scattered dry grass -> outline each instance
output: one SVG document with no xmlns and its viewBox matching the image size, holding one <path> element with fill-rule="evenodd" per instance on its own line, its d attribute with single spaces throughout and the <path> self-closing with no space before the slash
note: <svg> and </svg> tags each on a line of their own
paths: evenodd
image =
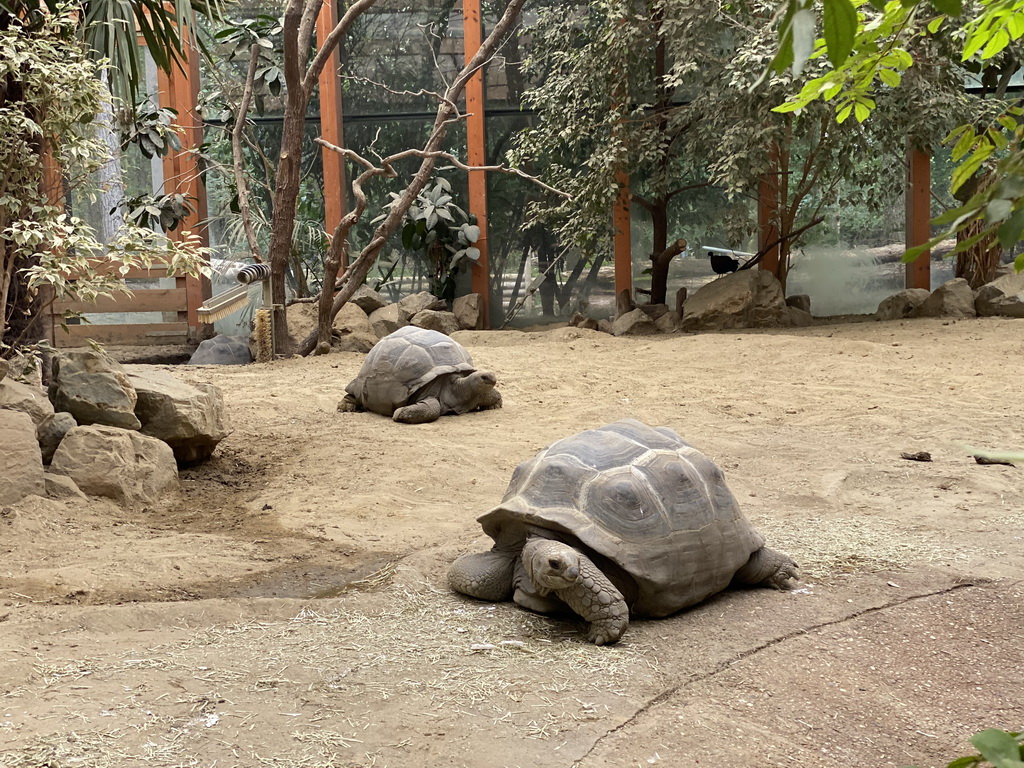
<svg viewBox="0 0 1024 768">
<path fill-rule="evenodd" d="M 784 551 L 798 563 L 804 578 L 825 579 L 840 574 L 902 569 L 916 563 L 953 562 L 967 560 L 967 555 L 958 546 L 934 533 L 910 530 L 892 521 L 877 518 L 837 519 L 805 518 L 797 520 L 783 520 L 764 517 L 756 519 L 755 524 L 771 547 Z"/>
</svg>

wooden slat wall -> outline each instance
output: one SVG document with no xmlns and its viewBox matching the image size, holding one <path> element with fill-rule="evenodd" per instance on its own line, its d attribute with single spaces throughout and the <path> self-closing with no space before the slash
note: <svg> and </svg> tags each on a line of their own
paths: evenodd
<svg viewBox="0 0 1024 768">
<path fill-rule="evenodd" d="M 82 346 L 90 338 L 102 344 L 142 346 L 186 343 L 190 337 L 188 318 L 188 296 L 185 277 L 175 276 L 175 288 L 135 289 L 129 281 L 128 286 L 133 292 L 132 296 L 116 294 L 112 297 L 99 299 L 94 303 L 84 302 L 56 301 L 52 306 L 53 344 L 58 347 Z M 83 314 L 104 313 L 149 312 L 176 313 L 177 322 L 99 324 L 94 322 L 70 325 L 62 329 L 63 313 L 68 310 Z M 157 279 L 167 277 L 167 267 L 162 264 L 149 269 L 133 269 L 125 275 L 126 279 Z"/>
</svg>

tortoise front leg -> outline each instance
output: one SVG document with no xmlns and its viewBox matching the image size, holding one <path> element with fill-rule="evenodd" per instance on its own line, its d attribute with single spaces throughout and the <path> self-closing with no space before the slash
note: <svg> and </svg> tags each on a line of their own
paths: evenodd
<svg viewBox="0 0 1024 768">
<path fill-rule="evenodd" d="M 531 539 L 524 545 L 522 557 L 526 573 L 540 595 L 552 592 L 591 625 L 587 638 L 597 646 L 617 642 L 628 628 L 629 612 L 624 597 L 593 561 L 575 549 L 561 542 L 539 538 Z"/>
<path fill-rule="evenodd" d="M 433 396 L 421 401 L 396 409 L 392 417 L 395 422 L 411 424 L 434 422 L 441 416 L 442 408 L 439 400 Z"/>
</svg>

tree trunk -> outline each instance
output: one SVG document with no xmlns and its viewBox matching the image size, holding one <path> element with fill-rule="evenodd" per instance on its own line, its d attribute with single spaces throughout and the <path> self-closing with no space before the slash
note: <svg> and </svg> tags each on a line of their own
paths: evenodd
<svg viewBox="0 0 1024 768">
<path fill-rule="evenodd" d="M 670 264 L 673 258 L 685 250 L 687 243 L 685 239 L 678 239 L 669 246 L 665 248 L 652 257 L 652 274 L 650 304 L 667 304 L 667 293 L 668 275 Z"/>
</svg>

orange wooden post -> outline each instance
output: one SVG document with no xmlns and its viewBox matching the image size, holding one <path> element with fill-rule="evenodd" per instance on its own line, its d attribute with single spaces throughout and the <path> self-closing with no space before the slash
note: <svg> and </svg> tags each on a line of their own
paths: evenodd
<svg viewBox="0 0 1024 768">
<path fill-rule="evenodd" d="M 55 154 L 55 149 L 50 141 L 47 141 L 42 154 L 42 188 L 49 205 L 63 209 L 66 203 L 64 191 L 63 171 Z M 55 315 L 56 308 L 55 303 L 50 301 L 54 296 L 54 291 L 52 287 L 43 287 L 43 300 L 46 307 L 45 316 L 40 319 L 45 325 L 45 335 L 52 344 L 57 345 L 56 330 L 61 322 Z"/>
<path fill-rule="evenodd" d="M 209 244 L 208 234 L 205 222 L 207 218 L 207 198 L 205 185 L 201 176 L 198 157 L 193 153 L 202 143 L 202 123 L 196 109 L 199 89 L 199 68 L 197 50 L 188 40 L 183 71 L 172 64 L 170 75 L 158 69 L 159 102 L 161 107 L 177 110 L 176 124 L 182 129 L 180 137 L 182 148 L 163 157 L 164 194 L 184 194 L 195 208 L 168 236 L 174 240 L 180 240 L 182 232 L 189 231 L 199 236 L 204 246 Z M 205 324 L 200 323 L 197 312 L 203 301 L 211 295 L 211 285 L 208 277 L 197 278 L 189 276 L 186 280 L 186 310 L 179 313 L 179 319 L 188 321 L 191 336 L 199 338 L 204 334 Z"/>
<path fill-rule="evenodd" d="M 765 251 L 759 263 L 759 268 L 778 276 L 780 267 L 781 249 L 778 239 L 780 235 L 779 212 L 780 173 L 777 148 L 772 150 L 771 157 L 771 167 L 768 174 L 761 179 L 758 191 L 758 252 Z"/>
<path fill-rule="evenodd" d="M 472 169 L 468 174 L 469 196 L 469 211 L 475 215 L 480 232 L 479 238 L 475 244 L 481 256 L 472 268 L 472 290 L 480 295 L 481 305 L 480 309 L 485 329 L 490 327 L 490 304 L 487 184 L 486 171 Z M 468 81 L 465 91 L 466 104 L 467 160 L 470 166 L 487 166 L 485 120 L 484 71 L 482 67 Z M 467 64 L 481 47 L 483 33 L 480 0 L 463 0 L 464 28 L 464 56 Z"/>
<path fill-rule="evenodd" d="M 344 147 L 343 110 L 339 47 L 336 47 L 330 59 L 321 72 L 319 82 L 321 135 L 323 139 L 339 147 Z M 347 203 L 345 170 L 342 155 L 322 147 L 323 180 L 325 229 L 329 239 L 346 213 Z M 325 40 L 338 22 L 337 6 L 340 0 L 325 0 L 317 20 L 317 37 L 319 46 L 323 46 Z M 342 255 L 342 271 L 348 267 L 348 253 L 346 249 Z"/>
<path fill-rule="evenodd" d="M 908 249 L 926 242 L 930 239 L 931 200 L 930 179 L 930 152 L 908 147 L 907 154 L 907 176 L 905 205 L 906 209 L 905 242 Z M 930 249 L 925 251 L 912 262 L 906 264 L 905 281 L 905 288 L 922 288 L 930 291 L 930 266 L 931 256 Z"/>
<path fill-rule="evenodd" d="M 615 287 L 617 314 L 627 311 L 632 307 L 633 282 L 631 248 L 631 205 L 630 178 L 627 172 L 620 170 L 616 176 L 619 187 L 619 194 L 613 208 L 613 240 Z"/>
</svg>

